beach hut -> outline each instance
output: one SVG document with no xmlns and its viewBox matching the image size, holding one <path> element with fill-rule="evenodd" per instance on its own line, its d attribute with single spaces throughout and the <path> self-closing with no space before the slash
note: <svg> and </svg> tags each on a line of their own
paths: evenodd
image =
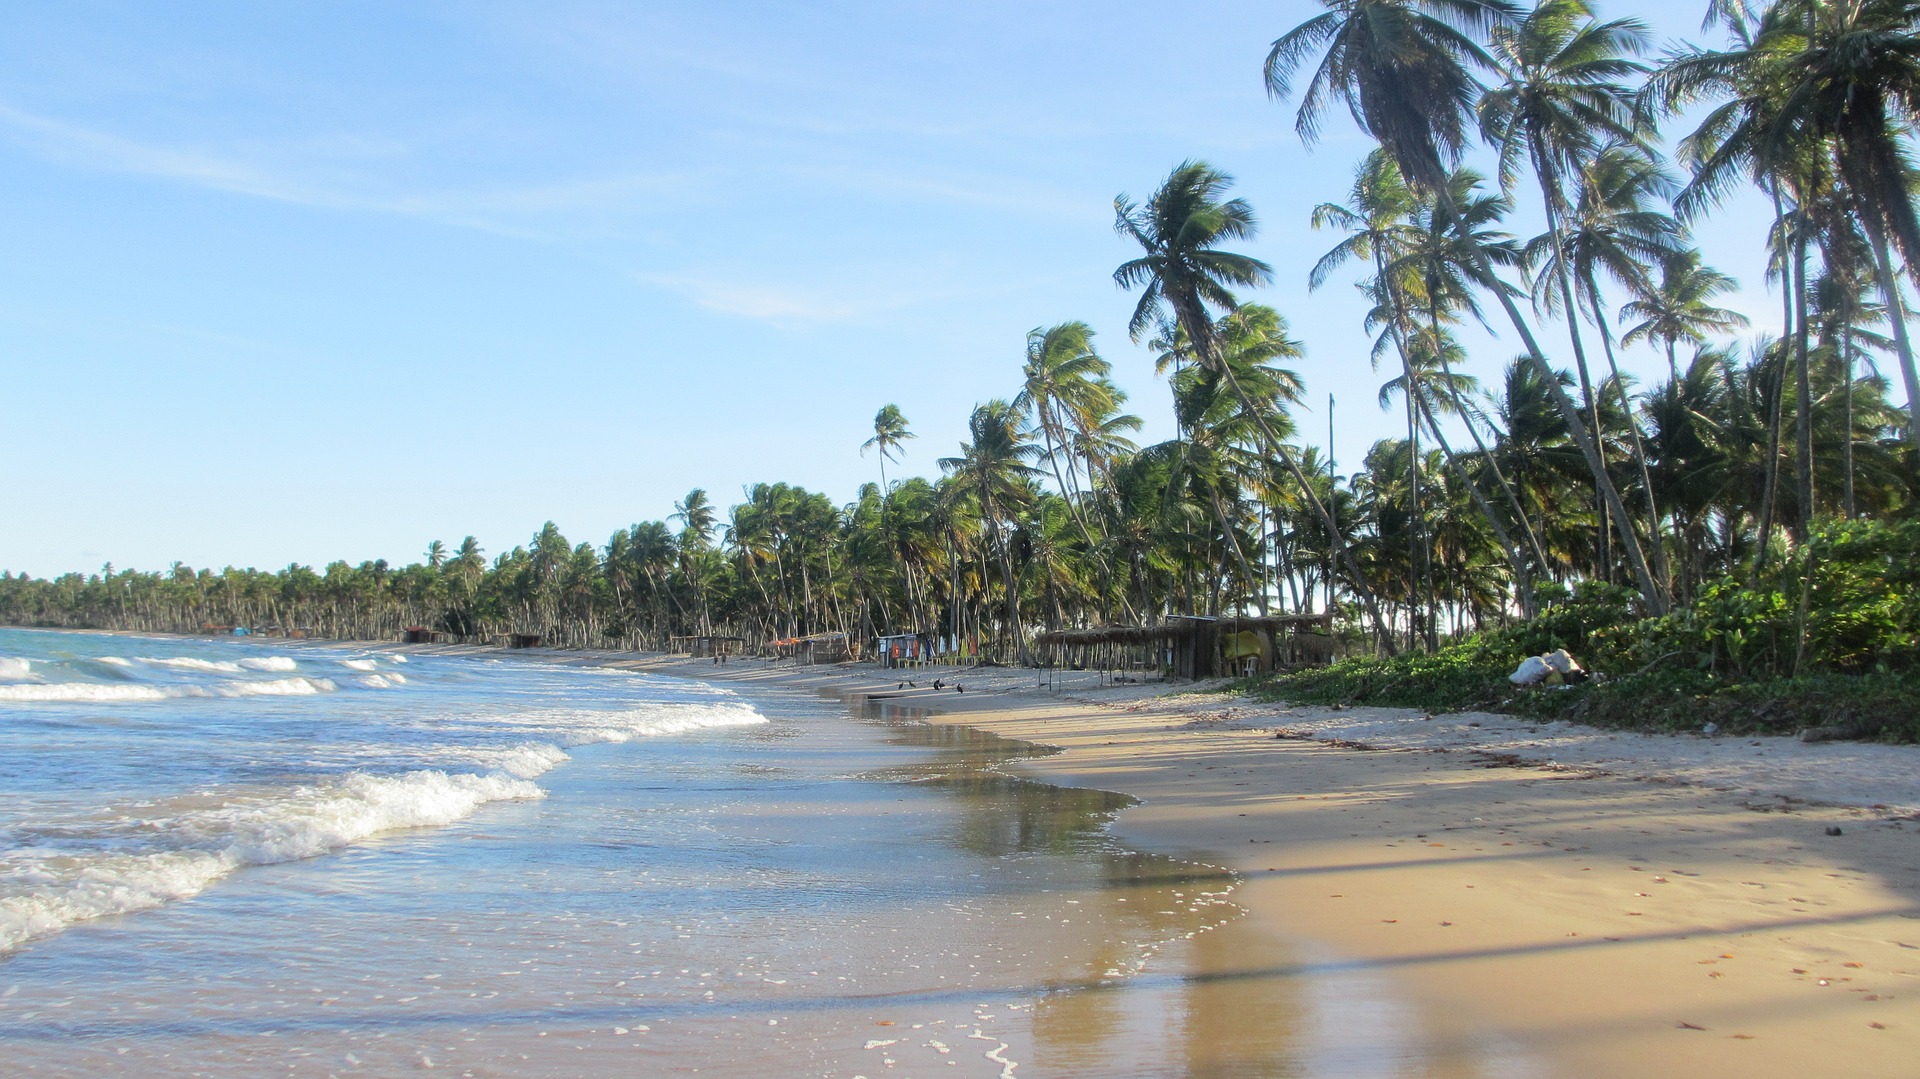
<svg viewBox="0 0 1920 1079">
<path fill-rule="evenodd" d="M 894 668 L 919 664 L 929 656 L 929 644 L 926 635 L 910 633 L 880 635 L 875 638 L 875 654 L 882 668 Z"/>
<path fill-rule="evenodd" d="M 1180 678 L 1243 677 L 1272 670 L 1329 663 L 1335 656 L 1330 614 L 1298 614 L 1269 616 L 1173 616 L 1160 625 L 1095 627 L 1045 632 L 1035 640 L 1046 665 L 1074 669 L 1161 671 Z"/>
<path fill-rule="evenodd" d="M 812 634 L 793 641 L 793 658 L 802 664 L 815 664 L 819 662 L 846 662 L 852 658 L 852 644 L 845 634 Z"/>
<path fill-rule="evenodd" d="M 514 633 L 509 635 L 508 644 L 509 649 L 525 649 L 542 647 L 543 639 L 541 634 Z"/>
<path fill-rule="evenodd" d="M 687 655 L 693 658 L 713 658 L 722 656 L 744 654 L 746 638 L 739 636 L 715 635 L 678 635 L 670 638 L 670 651 Z"/>
<path fill-rule="evenodd" d="M 403 643 L 412 644 L 428 644 L 437 643 L 439 634 L 422 626 L 411 626 L 403 629 L 402 636 Z"/>
</svg>

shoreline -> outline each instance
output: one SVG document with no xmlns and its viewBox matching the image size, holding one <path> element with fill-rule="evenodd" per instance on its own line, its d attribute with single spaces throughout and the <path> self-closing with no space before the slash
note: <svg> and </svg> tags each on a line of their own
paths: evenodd
<svg viewBox="0 0 1920 1079">
<path fill-rule="evenodd" d="M 805 668 L 746 661 L 726 666 L 655 655 L 526 651 L 525 660 L 627 668 L 717 682 L 767 682 L 922 711 L 925 721 L 961 724 L 1061 750 L 1013 765 L 1017 772 L 1057 784 L 1113 790 L 1140 799 L 1111 825 L 1116 839 L 1135 849 L 1219 865 L 1240 878 L 1231 900 L 1248 913 L 1218 930 L 1193 969 L 1156 973 L 1220 986 L 1220 1006 L 1233 1007 L 1236 988 L 1272 979 L 1316 979 L 1348 995 L 1336 1020 L 1372 1049 L 1332 1069 L 1365 1074 L 1603 1076 L 1692 1074 L 1910 1076 L 1920 1055 L 1920 827 L 1905 796 L 1889 802 L 1869 787 L 1848 806 L 1790 795 L 1768 799 L 1736 784 L 1703 785 L 1660 764 L 1632 775 L 1632 743 L 1684 742 L 1679 736 L 1622 735 L 1552 724 L 1569 744 L 1612 742 L 1613 765 L 1533 759 L 1488 747 L 1483 720 L 1423 716 L 1417 710 L 1296 708 L 1164 693 L 1170 686 L 1133 686 L 1051 695 L 1013 689 L 1031 673 L 1005 670 L 885 671 L 865 665 Z M 1342 734 L 1389 729 L 1397 722 L 1443 733 L 1381 747 Z M 1863 746 L 1873 756 L 1920 764 L 1920 747 Z M 925 690 L 931 677 L 971 684 L 963 694 Z"/>
<path fill-rule="evenodd" d="M 1494 716 L 1429 716 L 1412 709 L 1288 708 L 1161 684 L 1040 691 L 1034 672 L 1012 669 L 881 670 L 865 664 L 805 668 L 750 660 L 726 665 L 646 653 L 311 641 L 302 646 L 510 658 L 543 665 L 607 667 L 714 682 L 800 689 L 859 704 L 873 698 L 915 720 L 962 725 L 1060 750 L 1010 765 L 1008 771 L 1061 786 L 1102 788 L 1138 798 L 1109 828 L 1130 849 L 1218 866 L 1237 878 L 1230 900 L 1245 913 L 1137 976 L 1181 987 L 1187 1015 L 1301 1031 L 1306 1074 L 1463 1076 L 1820 1075 L 1911 1077 L 1920 1049 L 1920 747 L 1632 735 Z M 1188 1067 L 1194 1075 L 1261 1074 L 1274 1059 L 1213 1057 Z M 1264 1002 L 1290 999 L 1313 1004 L 1275 1014 Z M 966 693 L 930 691 L 933 677 L 965 685 Z"/>
</svg>

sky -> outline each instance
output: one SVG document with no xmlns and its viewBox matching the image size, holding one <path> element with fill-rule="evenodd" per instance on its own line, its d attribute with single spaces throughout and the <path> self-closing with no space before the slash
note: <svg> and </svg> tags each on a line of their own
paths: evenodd
<svg viewBox="0 0 1920 1079">
<path fill-rule="evenodd" d="M 860 449 L 880 405 L 897 403 L 918 436 L 888 475 L 937 475 L 976 403 L 1017 393 L 1027 331 L 1076 318 L 1091 323 L 1149 443 L 1172 436 L 1169 394 L 1125 329 L 1135 301 L 1110 276 L 1135 250 L 1112 230 L 1115 195 L 1144 199 L 1177 163 L 1198 157 L 1232 173 L 1263 228 L 1242 250 L 1274 264 L 1275 285 L 1243 298 L 1278 307 L 1306 348 L 1302 440 L 1322 444 L 1333 393 L 1342 472 L 1401 422 L 1380 406 L 1352 276 L 1308 292 L 1307 270 L 1339 237 L 1308 227 L 1312 205 L 1344 198 L 1368 142 L 1340 115 L 1311 149 L 1293 133 L 1293 107 L 1268 100 L 1259 77 L 1271 41 L 1319 9 L 1313 2 L 823 2 L 202 2 L 183 6 L 67 0 L 0 7 L 0 453 L 8 463 L 0 522 L 0 569 L 41 575 L 120 568 L 418 560 L 429 541 L 476 536 L 491 557 L 525 541 L 550 519 L 576 544 L 670 513 L 697 486 L 724 509 L 752 482 L 788 481 L 848 503 L 879 469 Z M 1746 286 L 1727 305 L 1777 323 L 1761 274 L 1765 208 L 1745 196 L 1696 230 L 1708 261 Z M 1601 10 L 1648 19 L 1661 41 L 1696 33 L 1701 11 L 1633 1 Z M 1508 337 L 1477 343 L 1470 372 L 1491 380 L 1518 349 Z M 1665 362 L 1643 350 L 1626 366 L 1650 378 Z"/>
</svg>

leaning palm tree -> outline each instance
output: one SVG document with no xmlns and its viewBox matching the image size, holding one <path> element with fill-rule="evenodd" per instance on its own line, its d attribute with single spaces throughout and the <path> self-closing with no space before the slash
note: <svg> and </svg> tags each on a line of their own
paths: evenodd
<svg viewBox="0 0 1920 1079">
<path fill-rule="evenodd" d="M 1077 466 L 1071 462 L 1069 429 L 1079 420 L 1106 412 L 1115 388 L 1107 379 L 1112 367 L 1093 349 L 1093 330 L 1086 322 L 1074 321 L 1032 330 L 1027 336 L 1023 386 L 1012 402 L 1016 410 L 1031 417 L 1034 429 L 1040 433 L 1043 445 L 1042 459 L 1047 462 L 1066 505 L 1066 511 L 1090 549 L 1098 546 L 1078 508 Z"/>
<path fill-rule="evenodd" d="M 1340 97 L 1361 129 L 1379 141 L 1415 190 L 1434 198 L 1446 212 L 1456 213 L 1447 184 L 1449 169 L 1469 144 L 1470 119 L 1480 88 L 1470 68 L 1495 69 L 1494 61 L 1469 34 L 1513 21 L 1515 10 L 1504 0 L 1320 0 L 1330 11 L 1309 20 L 1275 41 L 1264 68 L 1268 92 L 1276 98 L 1290 97 L 1294 72 L 1315 52 L 1324 52 L 1296 113 L 1296 129 L 1309 143 L 1316 138 L 1332 98 Z M 1665 614 L 1668 601 L 1653 579 L 1621 498 L 1574 403 L 1561 386 L 1526 319 L 1495 272 L 1490 256 L 1473 259 L 1478 282 L 1493 292 L 1517 332 L 1555 408 L 1561 411 L 1598 491 L 1613 518 L 1645 604 L 1654 614 Z"/>
<path fill-rule="evenodd" d="M 1672 588 L 1663 544 L 1659 542 L 1661 513 L 1653 491 L 1642 432 L 1634 408 L 1626 396 L 1627 382 L 1620 371 L 1600 282 L 1602 272 L 1631 291 L 1643 294 L 1652 288 L 1645 268 L 1674 252 L 1681 233 L 1676 220 L 1653 204 L 1673 191 L 1676 185 L 1645 148 L 1629 140 L 1605 144 L 1581 164 L 1574 201 L 1560 227 L 1529 244 L 1527 254 L 1538 266 L 1538 284 L 1558 283 L 1559 288 L 1536 288 L 1548 311 L 1564 305 L 1569 326 L 1577 326 L 1582 314 L 1593 322 L 1606 360 L 1610 383 L 1616 390 L 1616 404 L 1631 440 L 1631 455 L 1645 500 L 1656 575 L 1666 588 Z"/>
<path fill-rule="evenodd" d="M 1452 349 L 1441 326 L 1457 306 L 1480 316 L 1470 291 L 1459 277 L 1453 251 L 1462 235 L 1483 240 L 1482 227 L 1497 219 L 1502 200 L 1470 195 L 1477 178 L 1463 169 L 1450 181 L 1460 190 L 1455 201 L 1469 210 L 1458 228 L 1437 227 L 1445 221 L 1415 197 L 1384 150 L 1375 149 L 1359 166 L 1347 204 L 1323 203 L 1311 213 L 1313 228 L 1338 227 L 1348 236 L 1318 261 L 1309 277 L 1309 289 L 1321 288 L 1335 269 L 1354 259 L 1368 260 L 1375 270 L 1368 288 L 1378 299 L 1386 334 L 1401 358 L 1404 380 L 1414 385 L 1412 352 L 1417 341 L 1439 362 L 1438 372 L 1427 372 L 1425 380 L 1440 386 L 1448 397 L 1438 408 L 1462 416 L 1475 443 L 1523 529 L 1540 571 L 1545 571 L 1546 560 L 1514 492 L 1488 451 L 1459 392 L 1472 381 L 1455 375 L 1450 368 Z M 1505 526 L 1480 489 L 1477 477 L 1465 477 L 1464 487 L 1485 516 L 1509 562 L 1522 611 L 1530 617 L 1536 610 L 1530 573 Z M 1432 414 L 1436 405 L 1421 397 L 1421 408 L 1450 468 L 1461 472 L 1461 465 Z M 1423 313 L 1427 326 L 1416 325 Z"/>
<path fill-rule="evenodd" d="M 1260 416 L 1223 361 L 1212 311 L 1232 312 L 1239 304 L 1232 288 L 1257 286 L 1271 279 L 1271 268 L 1259 259 L 1218 249 L 1221 242 L 1250 238 L 1257 228 L 1252 208 L 1241 198 L 1223 198 L 1232 181 L 1228 175 L 1203 162 L 1191 161 L 1178 165 L 1144 205 L 1137 205 L 1123 195 L 1115 199 L 1116 230 L 1140 244 L 1144 254 L 1117 267 L 1113 278 L 1121 288 L 1142 290 L 1128 328 L 1136 341 L 1155 328 L 1159 317 L 1168 312 L 1190 343 L 1196 362 L 1221 375 L 1252 416 Z M 1343 552 L 1359 596 L 1385 649 L 1393 651 L 1389 629 L 1322 506 L 1284 444 L 1262 422 L 1261 431 L 1268 453 L 1280 460 Z"/>
</svg>

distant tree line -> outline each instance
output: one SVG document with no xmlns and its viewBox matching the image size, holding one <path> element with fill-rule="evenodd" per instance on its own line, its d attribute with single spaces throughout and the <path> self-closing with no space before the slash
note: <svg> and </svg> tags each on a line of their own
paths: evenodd
<svg viewBox="0 0 1920 1079">
<path fill-rule="evenodd" d="M 1310 141 L 1337 104 L 1376 142 L 1344 196 L 1309 211 L 1334 242 L 1310 275 L 1316 288 L 1351 270 L 1370 305 L 1358 348 L 1322 362 L 1373 361 L 1403 429 L 1341 477 L 1296 426 L 1305 355 L 1280 312 L 1240 296 L 1272 281 L 1270 266 L 1227 248 L 1256 234 L 1256 216 L 1223 172 L 1201 161 L 1180 164 L 1144 202 L 1115 199 L 1116 229 L 1140 249 L 1113 277 L 1138 297 L 1129 331 L 1153 350 L 1173 392 L 1177 436 L 1146 447 L 1087 325 L 1073 320 L 1031 331 L 1011 394 L 973 409 L 965 439 L 933 478 L 887 476 L 912 430 L 896 406 L 881 408 L 869 440 L 880 475 L 849 504 L 781 483 L 754 485 L 725 515 L 697 488 L 665 520 L 632 525 L 597 546 L 571 543 L 552 525 L 490 562 L 472 537 L 402 568 L 378 561 L 313 569 L 74 573 L 49 580 L 0 575 L 0 617 L 11 623 L 191 631 L 207 624 L 296 627 L 327 637 L 386 638 L 417 624 L 470 640 L 526 631 L 566 646 L 660 647 L 673 635 L 729 632 L 757 641 L 822 632 L 920 631 L 970 641 L 1011 662 L 1043 628 L 1156 621 L 1172 615 L 1336 609 L 1344 629 L 1381 652 L 1431 651 L 1466 631 L 1534 617 L 1581 585 L 1619 587 L 1654 618 L 1804 563 L 1823 527 L 1912 515 L 1917 492 L 1914 415 L 1890 402 L 1883 364 L 1897 370 L 1910 403 L 1918 393 L 1906 295 L 1920 261 L 1910 153 L 1920 93 L 1919 6 L 1901 0 L 1714 1 L 1707 16 L 1719 45 L 1679 45 L 1652 61 L 1649 31 L 1634 19 L 1604 21 L 1582 0 L 1545 0 L 1527 11 L 1498 0 L 1322 0 L 1325 10 L 1275 41 L 1263 75 L 1275 98 L 1300 98 L 1297 127 Z M 1781 301 L 1775 328 L 1746 337 L 1748 319 L 1716 304 L 1735 285 L 1694 245 L 1689 226 L 1740 185 L 1754 185 L 1774 211 L 1766 242 Z M 1520 346 L 1518 356 L 1469 356 L 1460 332 L 1496 314 Z M 1666 377 L 1640 386 L 1620 370 L 1619 351 L 1643 345 L 1666 357 Z M 1502 227 L 1524 201 L 1545 219 L 1540 235 L 1514 236 Z M 1658 124 L 1697 109 L 1704 118 L 1667 151 Z M 1479 143 L 1491 175 L 1461 166 Z M 1557 359 L 1542 344 L 1557 322 Z"/>
</svg>

